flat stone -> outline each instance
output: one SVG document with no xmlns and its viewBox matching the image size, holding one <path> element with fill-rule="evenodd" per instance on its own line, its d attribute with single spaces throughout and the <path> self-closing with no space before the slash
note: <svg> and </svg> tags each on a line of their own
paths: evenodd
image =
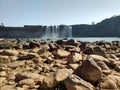
<svg viewBox="0 0 120 90">
<path fill-rule="evenodd" d="M 34 80 L 32 79 L 25 79 L 21 80 L 18 84 L 21 86 L 24 85 L 35 85 Z"/>
<path fill-rule="evenodd" d="M 68 90 L 94 90 L 94 86 L 93 88 L 92 84 L 90 84 L 90 83 L 85 81 L 81 78 L 77 76 L 72 74 L 73 75 L 70 75 L 66 78 L 64 82 L 67 89 Z"/>
<path fill-rule="evenodd" d="M 8 49 L 4 50 L 4 51 L 0 53 L 0 55 L 11 56 L 17 56 L 19 54 L 18 51 L 9 49 Z"/>
<path fill-rule="evenodd" d="M 58 82 L 63 81 L 73 72 L 71 70 L 64 68 L 66 69 L 58 69 L 55 73 L 55 80 Z"/>
<path fill-rule="evenodd" d="M 21 67 L 25 66 L 25 61 L 13 61 L 15 62 L 11 62 L 8 66 L 9 67 L 15 69 L 13 68 Z"/>
<path fill-rule="evenodd" d="M 27 72 L 22 72 L 24 73 L 17 74 L 16 77 L 16 81 L 19 81 L 25 79 L 32 79 L 37 80 L 39 78 L 39 74 L 35 73 Z"/>
</svg>

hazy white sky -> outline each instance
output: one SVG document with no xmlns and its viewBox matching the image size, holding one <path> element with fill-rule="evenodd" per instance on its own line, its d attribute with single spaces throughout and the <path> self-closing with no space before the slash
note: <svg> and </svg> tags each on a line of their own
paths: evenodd
<svg viewBox="0 0 120 90">
<path fill-rule="evenodd" d="M 33 25 L 54 25 L 65 24 L 69 25 L 74 24 L 91 24 L 92 20 L 93 21 L 96 23 L 106 18 L 108 18 L 114 15 L 120 15 L 120 0 L 0 0 L 0 23 L 4 23 L 6 27 L 7 26 L 14 26 Z"/>
</svg>

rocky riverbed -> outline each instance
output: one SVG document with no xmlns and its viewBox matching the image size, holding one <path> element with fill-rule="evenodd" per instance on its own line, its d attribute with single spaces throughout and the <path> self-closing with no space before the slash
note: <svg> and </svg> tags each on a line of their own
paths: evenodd
<svg viewBox="0 0 120 90">
<path fill-rule="evenodd" d="M 0 90 L 120 90 L 120 43 L 119 41 L 107 42 L 103 41 L 89 42 L 85 42 L 77 41 L 72 39 L 68 40 L 58 40 L 54 42 L 53 41 L 49 41 L 45 42 L 46 41 L 25 40 L 9 40 L 5 39 L 0 41 Z"/>
</svg>

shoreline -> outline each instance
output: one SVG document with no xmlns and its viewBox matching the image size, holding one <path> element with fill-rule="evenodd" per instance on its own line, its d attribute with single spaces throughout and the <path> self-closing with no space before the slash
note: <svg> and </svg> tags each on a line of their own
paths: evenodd
<svg viewBox="0 0 120 90">
<path fill-rule="evenodd" d="M 108 89 L 119 90 L 120 88 L 120 41 L 114 41 L 110 42 L 106 41 L 86 42 L 72 39 L 64 39 L 66 40 L 60 39 L 55 41 L 47 40 L 49 41 L 31 40 L 28 39 L 24 40 L 20 39 L 14 40 L 2 39 L 4 40 L 0 40 L 0 90 L 5 90 L 9 89 L 16 90 L 66 90 L 94 90 L 99 89 L 97 90 Z"/>
</svg>

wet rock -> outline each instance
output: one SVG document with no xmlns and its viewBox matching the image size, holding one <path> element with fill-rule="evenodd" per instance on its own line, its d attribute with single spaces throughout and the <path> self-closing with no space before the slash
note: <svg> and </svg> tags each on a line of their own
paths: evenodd
<svg viewBox="0 0 120 90">
<path fill-rule="evenodd" d="M 73 54 L 69 54 L 67 58 L 67 62 L 68 64 L 71 63 L 75 63 L 80 61 L 81 59 L 82 61 L 82 54 L 76 53 L 71 53 Z"/>
<path fill-rule="evenodd" d="M 87 60 L 82 63 L 74 72 L 74 73 L 85 80 L 90 82 L 93 83 L 94 83 L 100 80 L 101 78 L 102 72 L 101 74 L 101 69 L 100 69 L 92 58 L 91 58 Z"/>
<path fill-rule="evenodd" d="M 68 90 L 94 90 L 94 87 L 92 86 L 93 85 L 85 81 L 81 78 L 75 75 L 71 75 L 67 77 L 64 82 L 67 89 Z"/>
<path fill-rule="evenodd" d="M 10 60 L 8 56 L 0 56 L 0 63 L 5 63 L 5 64 L 10 62 Z"/>
</svg>

